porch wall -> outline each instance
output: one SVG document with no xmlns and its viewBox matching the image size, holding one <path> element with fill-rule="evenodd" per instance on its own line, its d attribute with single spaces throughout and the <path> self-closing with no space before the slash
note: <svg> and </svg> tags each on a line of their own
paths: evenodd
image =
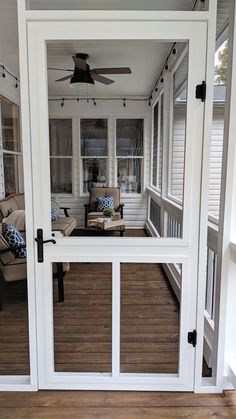
<svg viewBox="0 0 236 419">
<path fill-rule="evenodd" d="M 71 208 L 70 215 L 75 216 L 77 220 L 78 227 L 84 227 L 84 204 L 88 202 L 88 197 L 82 195 L 81 190 L 82 179 L 80 156 L 80 145 L 79 118 L 108 118 L 109 130 L 109 154 L 111 157 L 109 160 L 109 186 L 116 185 L 115 162 L 115 126 L 116 128 L 115 118 L 144 118 L 144 150 L 143 173 L 142 194 L 138 195 L 135 194 L 125 195 L 120 198 L 125 205 L 124 210 L 124 217 L 128 228 L 144 228 L 147 216 L 147 197 L 145 192 L 147 185 L 149 185 L 150 172 L 151 134 L 151 108 L 147 102 L 132 102 L 126 101 L 126 107 L 123 106 L 123 101 L 104 101 L 97 99 L 95 107 L 92 101 L 87 102 L 65 101 L 63 108 L 60 104 L 60 101 L 53 102 L 49 101 L 49 118 L 73 118 L 73 162 L 74 166 L 73 175 L 73 195 L 55 195 L 58 202 Z"/>
</svg>

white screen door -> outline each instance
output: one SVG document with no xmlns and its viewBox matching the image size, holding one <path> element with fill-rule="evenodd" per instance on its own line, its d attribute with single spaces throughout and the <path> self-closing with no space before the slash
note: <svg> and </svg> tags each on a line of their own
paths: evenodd
<svg viewBox="0 0 236 419">
<path fill-rule="evenodd" d="M 184 22 L 163 20 L 158 14 L 132 19 L 131 13 L 127 19 L 118 21 L 100 18 L 91 20 L 88 13 L 87 19 L 79 21 L 28 22 L 29 73 L 31 117 L 34 224 L 35 238 L 38 229 L 42 229 L 44 240 L 52 239 L 49 128 L 47 65 L 47 43 L 55 41 L 59 44 L 68 41 L 89 41 L 93 40 L 108 41 L 129 41 L 186 42 L 187 55 L 183 52 L 167 74 L 172 88 L 172 96 L 165 96 L 162 107 L 164 114 L 163 130 L 165 139 L 172 137 L 171 146 L 167 150 L 166 139 L 163 143 L 163 162 L 169 182 L 166 192 L 164 218 L 168 221 L 164 237 L 100 237 L 84 236 L 63 237 L 57 234 L 54 238 L 56 242 L 43 245 L 43 263 L 38 263 L 36 242 L 35 255 L 39 380 L 40 388 L 53 389 L 174 390 L 193 390 L 195 349 L 188 341 L 188 333 L 196 329 L 196 295 L 197 287 L 199 222 L 204 103 L 195 97 L 195 87 L 205 79 L 205 66 L 207 23 L 198 21 Z M 184 119 L 184 153 L 182 149 L 183 170 L 177 186 L 175 182 L 179 174 L 175 151 L 179 143 L 175 134 L 180 117 Z M 52 277 L 61 262 L 66 270 L 70 266 L 64 277 L 65 301 L 58 303 L 57 279 Z M 183 209 L 181 228 L 175 224 L 171 210 L 171 198 L 179 202 Z M 166 280 L 171 271 L 179 278 L 178 291 L 174 294 Z M 67 173 L 62 161 L 53 169 Z M 158 209 L 149 197 L 153 215 Z M 67 162 L 71 154 L 64 150 L 64 157 Z M 185 67 L 187 71 L 183 78 L 180 69 Z M 80 171 L 72 167 L 73 177 Z M 181 183 L 184 190 L 182 194 L 178 188 Z M 167 184 L 167 179 L 162 179 L 162 185 Z M 64 119 L 71 119 L 68 113 Z M 74 196 L 75 206 L 78 199 Z M 121 163 L 121 171 L 125 165 Z"/>
</svg>

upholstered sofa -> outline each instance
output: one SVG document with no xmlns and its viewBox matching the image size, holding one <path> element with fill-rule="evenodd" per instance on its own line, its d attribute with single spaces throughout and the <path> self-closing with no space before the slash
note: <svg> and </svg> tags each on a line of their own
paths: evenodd
<svg viewBox="0 0 236 419">
<path fill-rule="evenodd" d="M 97 197 L 113 197 L 113 200 L 115 212 L 115 218 L 119 219 L 124 217 L 123 216 L 123 210 L 124 204 L 121 204 L 120 199 L 120 188 L 118 187 L 92 187 L 90 191 L 89 203 L 84 205 L 85 209 L 85 227 L 89 226 L 88 225 L 88 220 L 94 219 L 100 217 L 104 217 L 103 212 L 98 212 L 97 209 Z"/>
<path fill-rule="evenodd" d="M 2 310 L 4 299 L 5 289 L 7 284 L 14 283 L 27 279 L 27 262 L 26 258 L 19 258 L 14 255 L 14 249 L 10 248 L 2 234 L 2 222 L 4 218 L 8 224 L 13 224 L 24 236 L 25 228 L 25 215 L 24 211 L 25 207 L 24 200 L 24 193 L 11 195 L 0 201 L 0 310 Z M 73 217 L 69 217 L 68 210 L 70 208 L 61 208 L 64 212 L 64 216 L 58 216 L 57 220 L 52 223 L 52 230 L 61 232 L 65 236 L 69 236 L 76 226 L 76 219 Z M 63 279 L 65 274 L 69 269 L 69 263 L 53 263 L 53 277 L 58 280 L 58 288 L 59 300 L 60 302 L 64 301 L 64 283 Z"/>
<path fill-rule="evenodd" d="M 7 285 L 13 285 L 19 282 L 27 279 L 27 259 L 25 258 L 16 257 L 14 253 L 14 248 L 10 247 L 7 242 L 4 238 L 2 234 L 2 223 L 0 223 L 0 311 L 2 310 L 5 298 L 5 294 Z M 58 283 L 58 301 L 63 303 L 64 299 L 64 274 L 68 271 L 70 267 L 69 263 L 53 263 L 53 278 L 57 279 Z"/>
<path fill-rule="evenodd" d="M 8 223 L 11 223 L 11 218 L 14 219 L 14 215 L 13 212 L 17 210 L 24 210 L 25 208 L 24 197 L 24 193 L 17 194 L 11 195 L 5 198 L 0 201 L 0 223 L 5 218 L 9 217 Z M 73 217 L 69 217 L 68 212 L 69 208 L 61 207 L 61 210 L 63 210 L 65 216 L 59 216 L 56 221 L 52 223 L 52 231 L 59 231 L 65 236 L 69 236 L 76 227 L 76 219 Z M 24 231 L 26 229 L 20 228 L 21 231 Z"/>
</svg>

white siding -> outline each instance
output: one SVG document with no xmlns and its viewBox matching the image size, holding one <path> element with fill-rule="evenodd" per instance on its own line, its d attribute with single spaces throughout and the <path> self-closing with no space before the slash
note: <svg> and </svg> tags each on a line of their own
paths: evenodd
<svg viewBox="0 0 236 419">
<path fill-rule="evenodd" d="M 121 201 L 125 204 L 124 211 L 124 217 L 128 228 L 140 228 L 144 227 L 147 217 L 147 198 L 145 192 L 146 186 L 149 185 L 150 167 L 150 150 L 151 128 L 151 110 L 146 102 L 127 102 L 125 109 L 121 101 L 98 101 L 95 107 L 91 101 L 89 103 L 72 101 L 65 101 L 64 106 L 60 107 L 60 102 L 49 102 L 49 113 L 51 118 L 73 118 L 73 152 L 74 158 L 73 162 L 74 166 L 73 175 L 73 195 L 56 196 L 59 204 L 71 207 L 70 214 L 76 217 L 78 227 L 84 227 L 84 204 L 88 202 L 88 197 L 82 196 L 80 187 L 81 181 L 81 166 L 79 154 L 79 118 L 95 118 L 100 117 L 109 119 L 109 143 L 110 147 L 109 154 L 114 157 L 110 158 L 109 173 L 109 186 L 115 185 L 116 170 L 115 153 L 115 134 L 116 118 L 144 118 L 144 147 L 143 170 L 143 193 L 140 195 L 125 195 L 121 197 Z"/>
<path fill-rule="evenodd" d="M 219 214 L 220 194 L 221 173 L 223 144 L 224 118 L 224 106 L 214 106 L 213 115 L 212 133 L 211 142 L 210 167 L 209 193 L 208 210 L 209 214 L 213 215 L 214 217 L 218 218 Z"/>
<path fill-rule="evenodd" d="M 175 117 L 173 127 L 172 143 L 171 164 L 170 192 L 172 196 L 182 201 L 183 192 L 184 176 L 184 165 L 185 143 L 185 119 L 186 107 L 182 105 L 177 105 L 179 106 L 175 106 Z"/>
<path fill-rule="evenodd" d="M 214 105 L 212 129 L 211 146 L 210 161 L 209 168 L 210 172 L 209 187 L 209 195 L 208 210 L 210 214 L 217 218 L 218 218 L 219 214 L 220 195 L 221 173 L 223 143 L 224 121 L 224 106 Z M 184 171 L 184 131 L 185 133 L 184 124 L 184 107 L 179 106 L 176 112 L 176 118 L 173 130 L 173 138 L 174 136 L 172 155 L 171 188 L 172 196 L 173 196 L 181 200 L 182 195 Z"/>
</svg>

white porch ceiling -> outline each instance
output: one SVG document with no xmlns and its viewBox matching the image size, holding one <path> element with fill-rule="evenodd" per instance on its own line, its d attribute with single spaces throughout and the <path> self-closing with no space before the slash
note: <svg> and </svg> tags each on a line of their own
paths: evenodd
<svg viewBox="0 0 236 419">
<path fill-rule="evenodd" d="M 116 82 L 108 86 L 95 82 L 94 86 L 88 86 L 88 90 L 89 96 L 100 97 L 111 97 L 148 96 L 155 83 L 156 80 L 161 71 L 172 44 L 168 42 L 146 41 L 90 41 L 75 41 L 50 43 L 48 46 L 48 67 L 65 68 L 73 69 L 74 65 L 71 57 L 78 52 L 83 52 L 89 54 L 88 62 L 91 68 L 108 67 L 130 67 L 133 74 L 121 75 L 106 75 Z M 48 70 L 49 90 L 49 96 L 62 96 L 87 95 L 87 91 L 86 87 L 70 87 L 69 80 L 61 82 L 55 82 L 56 79 L 66 76 L 71 73 Z"/>
<path fill-rule="evenodd" d="M 81 51 L 87 52 L 91 56 L 89 62 L 93 66 L 108 66 L 129 65 L 133 72 L 132 76 L 113 76 L 116 82 L 113 86 L 109 86 L 113 95 L 126 95 L 131 94 L 142 95 L 146 95 L 154 83 L 154 76 L 158 74 L 161 64 L 165 58 L 165 54 L 168 50 L 168 45 L 147 44 L 141 43 L 140 47 L 135 47 L 129 44 L 123 43 L 122 48 L 122 54 L 120 45 L 113 46 L 115 53 L 112 49 L 111 45 L 103 45 L 96 41 L 96 44 L 80 43 L 73 43 L 50 46 L 49 51 L 49 63 L 60 67 L 65 65 L 74 68 L 70 57 L 73 53 Z M 58 8 L 65 9 L 72 9 L 76 7 L 80 9 L 99 9 L 103 10 L 107 9 L 140 10 L 191 10 L 194 2 L 193 0 L 31 0 L 30 6 L 46 10 Z M 17 18 L 17 0 L 0 0 L 0 63 L 10 69 L 15 75 L 19 75 L 18 31 Z M 220 33 L 222 28 L 227 23 L 229 15 L 229 0 L 218 0 L 218 8 L 217 33 Z M 66 84 L 56 87 L 52 80 L 63 76 L 63 73 L 54 73 L 49 75 L 50 85 L 50 94 L 71 95 L 71 88 L 67 94 Z M 96 94 L 100 96 L 108 92 L 102 91 L 102 86 L 96 86 Z"/>
<path fill-rule="evenodd" d="M 191 10 L 196 0 L 29 0 L 29 8 L 32 10 L 69 10 L 73 9 L 86 10 Z"/>
</svg>

